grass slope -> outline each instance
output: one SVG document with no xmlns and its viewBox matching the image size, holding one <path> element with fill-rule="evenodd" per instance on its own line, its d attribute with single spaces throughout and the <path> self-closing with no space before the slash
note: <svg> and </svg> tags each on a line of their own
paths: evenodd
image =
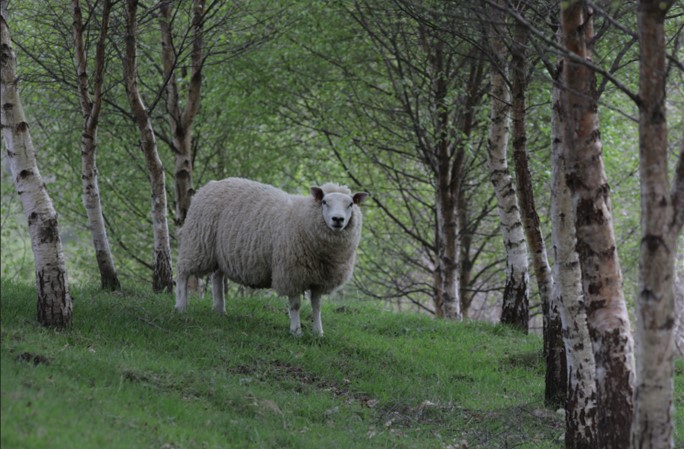
<svg viewBox="0 0 684 449">
<path fill-rule="evenodd" d="M 93 289 L 75 289 L 73 328 L 60 332 L 41 328 L 35 321 L 34 291 L 31 287 L 3 284 L 1 303 L 1 445 L 3 449 L 116 448 L 452 448 L 562 448 L 563 417 L 543 408 L 543 370 L 539 337 L 522 336 L 506 328 L 479 323 L 448 323 L 423 316 L 393 314 L 366 303 L 324 304 L 323 313 L 326 337 L 316 338 L 309 333 L 298 339 L 289 336 L 285 301 L 273 298 L 237 298 L 228 302 L 226 317 L 213 314 L 209 301 L 192 299 L 188 314 L 180 315 L 173 312 L 173 297 L 139 290 L 110 295 Z"/>
</svg>

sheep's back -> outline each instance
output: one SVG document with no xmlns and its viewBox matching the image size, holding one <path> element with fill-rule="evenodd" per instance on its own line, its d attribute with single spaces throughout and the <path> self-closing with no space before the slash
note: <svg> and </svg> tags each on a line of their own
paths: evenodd
<svg viewBox="0 0 684 449">
<path fill-rule="evenodd" d="M 274 288 L 279 295 L 298 295 L 309 289 L 315 289 L 322 293 L 329 293 L 349 280 L 354 266 L 354 253 L 360 237 L 361 211 L 356 207 L 349 229 L 343 234 L 330 230 L 325 224 L 319 207 L 308 196 L 292 195 L 271 186 L 240 178 L 230 178 L 220 181 L 212 181 L 200 189 L 194 197 L 181 236 L 181 259 L 189 260 L 190 271 L 203 273 L 219 269 L 231 280 L 255 288 Z"/>
<path fill-rule="evenodd" d="M 288 216 L 292 201 L 290 195 L 274 187 L 240 178 L 230 178 L 216 183 L 215 194 L 221 201 L 216 205 L 220 210 L 216 236 L 216 254 L 219 267 L 229 279 L 244 285 L 257 288 L 266 288 L 271 286 L 272 276 L 272 260 L 274 240 L 279 238 L 280 231 Z"/>
</svg>

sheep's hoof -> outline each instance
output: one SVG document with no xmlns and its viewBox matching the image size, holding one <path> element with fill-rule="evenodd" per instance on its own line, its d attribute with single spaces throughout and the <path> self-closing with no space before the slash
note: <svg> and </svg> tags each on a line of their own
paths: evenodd
<svg viewBox="0 0 684 449">
<path fill-rule="evenodd" d="M 290 333 L 290 334 L 295 337 L 302 337 L 303 333 L 301 328 L 299 328 L 292 330 L 291 328 Z"/>
<path fill-rule="evenodd" d="M 186 306 L 178 307 L 180 306 L 175 306 L 175 308 L 174 308 L 177 313 L 183 313 L 185 312 L 187 307 Z"/>
</svg>

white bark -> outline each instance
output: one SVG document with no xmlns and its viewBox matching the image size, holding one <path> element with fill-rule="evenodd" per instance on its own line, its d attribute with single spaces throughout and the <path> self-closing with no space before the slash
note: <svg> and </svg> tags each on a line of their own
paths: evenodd
<svg viewBox="0 0 684 449">
<path fill-rule="evenodd" d="M 674 335 L 675 306 L 674 301 L 675 258 L 678 236 L 682 223 L 676 219 L 674 198 L 669 183 L 666 95 L 666 74 L 664 22 L 669 2 L 641 0 L 639 4 L 638 21 L 640 48 L 640 118 L 639 122 L 641 202 L 641 237 L 637 309 L 637 378 L 634 420 L 632 424 L 632 447 L 642 449 L 668 449 L 673 447 L 674 363 L 675 346 Z"/>
<path fill-rule="evenodd" d="M 93 98 L 90 97 L 86 53 L 83 32 L 83 23 L 81 9 L 79 0 L 72 0 L 73 19 L 73 31 L 75 47 L 74 53 L 77 70 L 78 89 L 82 112 L 84 118 L 81 149 L 82 169 L 82 198 L 88 219 L 88 226 L 90 230 L 101 279 L 101 285 L 103 289 L 114 290 L 121 289 L 114 263 L 106 230 L 100 197 L 96 160 L 98 120 L 101 109 L 104 65 L 104 54 L 111 4 L 109 0 L 104 2 L 102 18 L 95 59 L 95 73 Z"/>
<path fill-rule="evenodd" d="M 527 248 L 515 191 L 507 162 L 507 149 L 510 131 L 510 113 L 511 95 L 506 83 L 507 69 L 507 50 L 505 45 L 503 29 L 504 17 L 497 8 L 491 8 L 491 34 L 489 40 L 493 58 L 490 78 L 491 82 L 491 122 L 489 132 L 488 153 L 489 173 L 496 193 L 506 256 L 506 284 L 504 292 L 501 321 L 516 326 L 527 333 L 529 316 L 529 298 L 528 287 L 529 281 Z"/>
<path fill-rule="evenodd" d="M 596 446 L 597 438 L 595 362 L 587 322 L 586 311 L 582 293 L 581 274 L 578 256 L 575 250 L 575 219 L 571 195 L 565 179 L 565 161 L 563 155 L 562 122 L 559 87 L 553 87 L 552 136 L 552 199 L 551 203 L 552 241 L 554 257 L 552 301 L 557 305 L 561 317 L 567 367 L 566 420 L 565 444 L 567 449 L 591 448 Z"/>
<path fill-rule="evenodd" d="M 684 246 L 680 240 L 678 245 L 677 268 L 677 278 L 675 282 L 675 345 L 680 358 L 684 358 L 684 252 L 682 249 Z"/>
<path fill-rule="evenodd" d="M 438 190 L 436 197 L 436 226 L 438 238 L 438 259 L 439 281 L 438 285 L 441 308 L 436 314 L 445 318 L 458 319 L 462 317 L 460 305 L 458 271 L 456 243 L 457 233 L 455 211 L 455 204 L 447 187 L 441 187 L 445 190 Z"/>
<path fill-rule="evenodd" d="M 203 34 L 204 0 L 193 0 L 191 70 L 186 100 L 184 109 L 180 105 L 180 97 L 177 79 L 178 49 L 174 47 L 172 28 L 172 3 L 165 1 L 160 3 L 160 15 L 159 19 L 161 35 L 162 51 L 163 74 L 166 85 L 166 102 L 169 124 L 171 131 L 173 148 L 175 155 L 175 173 L 176 224 L 179 228 L 184 223 L 194 190 L 192 179 L 193 168 L 192 129 L 193 121 L 200 107 L 203 57 Z"/>
<path fill-rule="evenodd" d="M 587 309 L 587 318 L 596 364 L 598 427 L 598 447 L 623 449 L 629 446 L 629 435 L 627 431 L 632 422 L 634 382 L 634 348 L 622 285 L 622 277 L 614 235 L 610 191 L 603 164 L 596 94 L 596 79 L 594 71 L 586 65 L 567 57 L 563 59 L 561 102 L 563 110 L 563 144 L 566 167 L 566 181 L 572 193 L 578 253 L 582 276 L 582 289 Z M 562 44 L 565 48 L 580 58 L 591 61 L 594 38 L 592 8 L 584 1 L 562 3 L 561 14 Z"/>
<path fill-rule="evenodd" d="M 151 120 L 142 100 L 137 83 L 137 64 L 136 60 L 137 46 L 136 34 L 137 30 L 137 0 L 126 0 L 126 45 L 123 65 L 127 96 L 130 107 L 141 135 L 141 147 L 144 154 L 150 177 L 152 196 L 152 213 L 154 244 L 154 262 L 152 286 L 155 292 L 172 291 L 174 282 L 172 271 L 170 241 L 166 208 L 167 204 L 165 185 L 165 175 L 163 165 L 158 153 L 156 139 Z"/>
<path fill-rule="evenodd" d="M 35 151 L 19 95 L 17 83 L 16 60 L 11 41 L 4 10 L 0 18 L 0 87 L 2 100 L 1 117 L 1 126 L 15 186 L 23 205 L 24 213 L 28 223 L 35 263 L 38 310 L 38 319 L 41 324 L 61 328 L 70 325 L 72 313 L 72 302 L 68 287 L 68 281 L 56 213 L 38 168 Z"/>
<path fill-rule="evenodd" d="M 527 56 L 526 51 L 528 30 L 522 23 L 516 23 L 513 27 L 513 42 L 510 50 L 511 56 L 512 123 L 513 157 L 515 171 L 516 191 L 519 202 L 524 232 L 531 259 L 542 307 L 543 324 L 544 355 L 546 364 L 545 383 L 545 405 L 550 406 L 560 406 L 565 402 L 566 380 L 564 347 L 561 331 L 561 320 L 555 303 L 552 299 L 553 279 L 547 256 L 547 251 L 536 208 L 528 155 L 526 126 Z"/>
</svg>

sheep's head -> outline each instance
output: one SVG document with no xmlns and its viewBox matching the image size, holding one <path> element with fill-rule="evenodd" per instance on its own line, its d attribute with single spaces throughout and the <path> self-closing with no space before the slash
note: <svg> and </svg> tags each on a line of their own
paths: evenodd
<svg viewBox="0 0 684 449">
<path fill-rule="evenodd" d="M 344 192 L 335 191 L 326 193 L 321 187 L 311 187 L 311 193 L 315 201 L 321 205 L 322 212 L 325 223 L 332 230 L 338 232 L 344 230 L 349 223 L 354 211 L 354 205 L 358 205 L 365 201 L 370 194 L 364 192 L 356 193 L 352 195 Z M 348 190 L 345 188 L 341 188 L 336 186 L 338 190 Z"/>
</svg>

